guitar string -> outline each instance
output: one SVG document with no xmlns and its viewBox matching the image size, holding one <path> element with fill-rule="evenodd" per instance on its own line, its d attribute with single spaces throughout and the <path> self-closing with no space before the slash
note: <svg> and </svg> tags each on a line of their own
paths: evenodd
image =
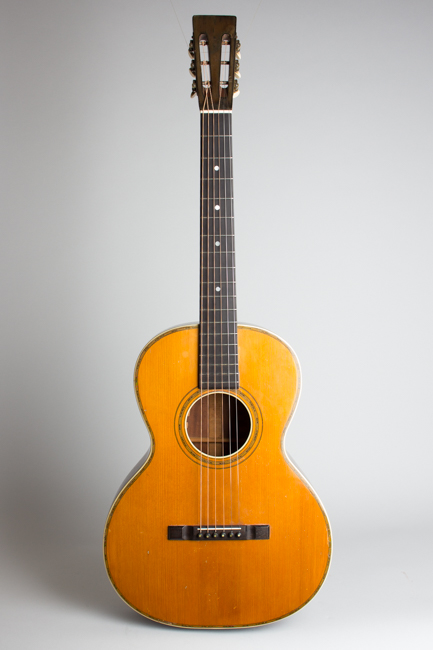
<svg viewBox="0 0 433 650">
<path fill-rule="evenodd" d="M 210 453 L 211 437 L 210 414 L 211 409 L 210 406 L 211 397 L 209 392 L 210 388 L 210 361 L 209 324 L 209 301 L 210 279 L 209 239 L 210 213 L 209 180 L 209 142 L 210 120 L 209 97 L 212 103 L 212 93 L 209 85 L 207 92 L 208 99 L 207 124 L 207 141 L 208 145 L 207 158 L 207 177 L 208 181 L 207 204 L 207 234 L 206 238 L 207 254 L 207 259 L 206 263 L 207 271 L 207 288 L 206 293 L 207 299 L 206 306 L 207 328 L 208 333 L 206 351 L 207 367 L 206 369 L 207 375 L 207 437 L 208 442 L 207 451 L 207 531 L 209 535 L 210 511 Z"/>
<path fill-rule="evenodd" d="M 228 428 L 229 446 L 228 450 L 229 460 L 230 501 L 230 522 L 232 526 L 234 525 L 233 516 L 233 502 L 232 479 L 232 460 L 231 456 L 232 452 L 231 421 L 231 393 L 230 354 L 230 341 L 228 320 L 230 322 L 229 295 L 228 266 L 227 262 L 228 256 L 228 242 L 230 241 L 228 235 L 228 229 L 229 220 L 227 216 L 227 202 L 225 202 L 225 244 L 226 264 L 225 275 L 227 318 L 227 358 L 228 380 Z M 221 117 L 223 124 L 223 131 L 224 155 L 224 184 L 226 190 L 228 184 L 226 180 L 227 176 L 225 160 L 227 160 L 226 153 L 230 154 L 230 144 L 226 152 L 226 121 L 230 119 L 228 114 L 222 113 Z M 228 138 L 230 143 L 230 132 Z M 225 196 L 228 194 L 225 191 Z"/>
<path fill-rule="evenodd" d="M 239 431 L 238 408 L 239 404 L 238 393 L 239 361 L 239 354 L 236 355 L 235 360 L 234 386 L 235 388 L 235 421 L 236 443 L 236 453 L 239 453 Z M 232 220 L 233 247 L 232 258 L 232 285 L 233 305 L 237 307 L 235 268 L 236 264 L 235 259 L 235 245 L 234 247 L 235 236 L 234 217 Z M 238 523 L 241 524 L 240 505 L 240 478 L 239 457 L 236 464 L 237 476 L 237 494 L 238 516 Z M 235 349 L 238 354 L 237 310 L 236 307 L 236 318 L 233 319 L 234 323 L 233 325 L 235 345 Z M 233 179 L 234 175 L 233 170 L 233 144 L 232 142 L 231 161 L 232 168 L 231 171 L 231 193 L 234 197 L 233 184 Z M 232 116 L 230 113 L 230 126 L 232 126 Z M 228 325 L 228 332 L 230 328 Z"/>
<path fill-rule="evenodd" d="M 201 235 L 204 235 L 204 203 L 205 199 L 204 190 L 204 180 L 205 176 L 204 161 L 204 115 L 200 114 L 201 124 Z M 204 341 L 204 324 L 203 320 L 204 316 L 204 271 L 203 258 L 201 260 L 201 285 L 200 292 L 201 296 L 200 300 L 201 304 L 200 340 L 200 347 L 199 352 L 203 353 Z M 200 449 L 203 454 L 203 385 L 204 381 L 203 372 L 203 363 L 200 359 Z M 200 461 L 199 486 L 199 523 L 201 531 L 203 524 L 203 463 Z M 204 237 L 201 237 L 201 241 L 200 245 L 202 258 L 204 250 Z M 207 98 L 205 96 L 205 104 Z"/>
</svg>

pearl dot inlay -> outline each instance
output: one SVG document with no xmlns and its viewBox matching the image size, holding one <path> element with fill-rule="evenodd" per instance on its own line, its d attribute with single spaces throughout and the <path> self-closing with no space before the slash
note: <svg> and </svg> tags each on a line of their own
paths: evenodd
<svg viewBox="0 0 433 650">
<path fill-rule="evenodd" d="M 216 291 L 219 292 L 221 290 L 220 287 L 216 287 Z"/>
<path fill-rule="evenodd" d="M 217 164 L 214 168 L 215 171 L 219 171 L 219 167 Z"/>
<path fill-rule="evenodd" d="M 218 246 L 216 247 L 220 246 L 220 242 L 218 241 L 216 241 L 215 244 L 215 246 Z"/>
<path fill-rule="evenodd" d="M 215 205 L 215 210 L 218 210 L 216 211 L 220 210 L 220 206 L 219 205 Z"/>
</svg>

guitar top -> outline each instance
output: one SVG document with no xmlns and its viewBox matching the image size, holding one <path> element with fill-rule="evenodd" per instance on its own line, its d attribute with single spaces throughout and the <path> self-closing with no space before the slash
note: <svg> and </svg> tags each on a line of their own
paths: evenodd
<svg viewBox="0 0 433 650">
<path fill-rule="evenodd" d="M 153 338 L 140 353 L 134 374 L 137 400 L 152 440 L 148 455 L 137 464 L 123 484 L 109 512 L 104 535 L 104 557 L 109 578 L 121 598 L 140 614 L 168 625 L 205 628 L 228 628 L 263 625 L 287 616 L 304 606 L 318 591 L 328 571 L 331 554 L 330 526 L 325 511 L 310 485 L 284 453 L 284 434 L 295 408 L 300 388 L 300 370 L 295 354 L 281 338 L 259 327 L 238 325 L 236 299 L 232 134 L 232 99 L 238 94 L 240 49 L 234 16 L 193 16 L 193 36 L 189 48 L 193 78 L 192 97 L 197 96 L 200 113 L 201 168 L 200 179 L 200 324 L 172 328 Z"/>
</svg>

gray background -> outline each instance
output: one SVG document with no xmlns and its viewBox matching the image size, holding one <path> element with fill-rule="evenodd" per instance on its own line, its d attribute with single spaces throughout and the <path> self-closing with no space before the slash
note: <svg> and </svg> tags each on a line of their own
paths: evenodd
<svg viewBox="0 0 433 650">
<path fill-rule="evenodd" d="M 247 642 L 252 649 L 271 643 L 299 648 L 432 648 L 432 325 L 432 59 L 433 3 L 429 0 L 264 0 L 255 15 L 258 2 L 174 1 L 181 25 L 189 41 L 193 13 L 235 13 L 242 45 L 241 92 L 233 110 L 239 319 L 275 331 L 295 348 L 303 369 L 303 394 L 285 443 L 290 454 L 305 472 L 325 504 L 333 526 L 335 553 L 328 580 L 314 600 L 296 615 L 272 626 L 249 630 L 216 632 L 178 630 L 151 623 L 131 610 L 115 595 L 104 573 L 101 550 L 104 521 L 116 488 L 150 444 L 132 390 L 133 365 L 143 345 L 161 330 L 198 319 L 199 118 L 196 100 L 190 100 L 189 58 L 179 24 L 168 0 L 4 0 L 0 1 L 2 294 L 1 411 L 1 636 L 7 648 L 144 648 L 152 644 L 231 649 Z"/>
</svg>

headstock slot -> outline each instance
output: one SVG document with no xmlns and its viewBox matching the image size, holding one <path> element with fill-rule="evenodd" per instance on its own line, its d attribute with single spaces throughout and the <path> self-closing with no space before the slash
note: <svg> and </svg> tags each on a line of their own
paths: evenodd
<svg viewBox="0 0 433 650">
<path fill-rule="evenodd" d="M 208 38 L 206 34 L 200 34 L 199 39 L 199 59 L 200 63 L 201 79 L 202 85 L 204 89 L 210 88 L 211 84 L 210 61 L 209 53 Z"/>
<path fill-rule="evenodd" d="M 196 90 L 198 97 L 200 110 L 231 110 L 234 91 L 236 49 L 237 45 L 236 34 L 236 16 L 193 16 L 193 36 L 192 41 L 196 59 Z"/>
</svg>

